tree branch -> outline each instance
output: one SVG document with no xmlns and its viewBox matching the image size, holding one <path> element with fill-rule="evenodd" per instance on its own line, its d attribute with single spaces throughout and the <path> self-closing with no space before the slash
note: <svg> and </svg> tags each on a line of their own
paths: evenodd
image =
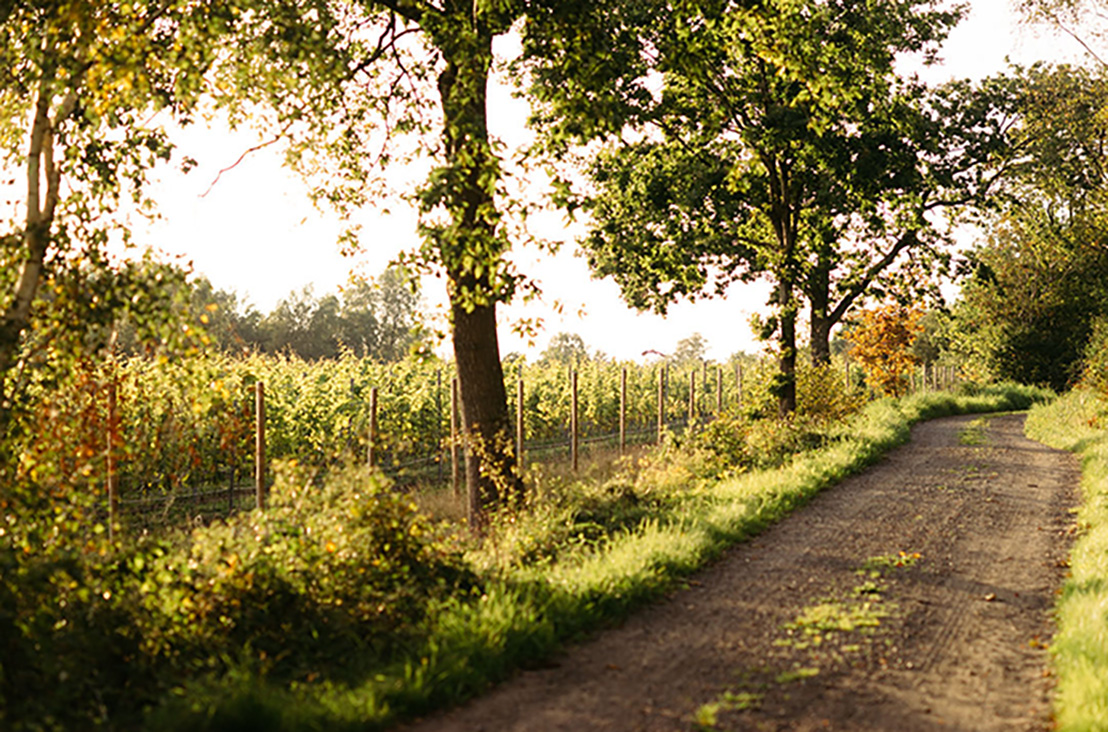
<svg viewBox="0 0 1108 732">
<path fill-rule="evenodd" d="M 848 289 L 828 318 L 831 323 L 838 323 L 861 294 L 866 291 L 873 280 L 893 262 L 900 252 L 913 244 L 918 243 L 918 229 L 912 229 L 901 236 L 894 245 L 882 258 L 871 265 L 861 279 Z"/>
<path fill-rule="evenodd" d="M 261 150 L 278 142 L 283 138 L 292 124 L 292 120 L 289 120 L 279 133 L 271 139 L 254 146 L 243 152 L 235 162 L 219 171 L 214 179 L 209 186 L 199 197 L 204 198 L 211 192 L 224 174 L 234 169 L 243 162 L 248 155 Z"/>
<path fill-rule="evenodd" d="M 1091 57 L 1102 67 L 1108 68 L 1108 64 L 1074 31 L 1072 30 L 1059 19 L 1056 13 L 1050 13 L 1048 16 L 1054 23 L 1060 29 L 1080 44 Z"/>
<path fill-rule="evenodd" d="M 441 12 L 429 3 L 422 0 L 376 0 L 378 4 L 414 23 L 421 23 L 424 15 L 432 12 L 436 13 Z"/>
<path fill-rule="evenodd" d="M 0 25 L 2 25 L 12 14 L 16 6 L 17 0 L 0 0 Z"/>
</svg>

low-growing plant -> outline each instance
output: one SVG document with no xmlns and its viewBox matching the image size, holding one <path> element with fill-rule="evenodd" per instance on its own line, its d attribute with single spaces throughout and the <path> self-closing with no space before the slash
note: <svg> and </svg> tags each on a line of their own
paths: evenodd
<svg viewBox="0 0 1108 732">
<path fill-rule="evenodd" d="M 520 665 L 549 655 L 560 644 L 625 616 L 634 608 L 667 592 L 733 542 L 757 532 L 840 478 L 872 463 L 882 452 L 906 439 L 910 421 L 959 411 L 1011 409 L 1045 394 L 1006 386 L 968 398 L 934 395 L 875 402 L 807 454 L 786 459 L 777 471 L 748 470 L 712 480 L 706 471 L 685 482 L 652 483 L 663 469 L 693 475 L 707 459 L 707 447 L 671 441 L 640 470 L 630 460 L 585 489 L 568 480 L 535 493 L 536 506 L 499 517 L 482 548 L 450 537 L 417 513 L 410 499 L 356 467 L 340 468 L 322 478 L 290 463 L 281 469 L 267 508 L 182 532 L 110 542 L 96 522 L 96 508 L 51 501 L 4 504 L 0 536 L 0 728 L 18 730 L 106 729 L 233 730 L 247 723 L 285 730 L 376 728 L 476 694 Z M 767 444 L 802 445 L 807 425 L 768 426 Z M 515 544 L 496 544 L 515 531 Z"/>
<path fill-rule="evenodd" d="M 1028 435 L 1052 447 L 1073 451 L 1080 458 L 1082 466 L 1081 504 L 1077 510 L 1077 525 L 1081 530 L 1070 554 L 1068 575 L 1055 609 L 1058 627 L 1051 649 L 1058 681 L 1054 704 L 1057 729 L 1067 732 L 1083 732 L 1108 728 L 1108 646 L 1105 642 L 1104 608 L 1108 602 L 1108 522 L 1108 433 L 1099 422 L 1107 407 L 1102 395 L 1091 389 L 1076 389 L 1054 402 L 1032 410 L 1024 427 Z"/>
<path fill-rule="evenodd" d="M 279 471 L 267 511 L 246 513 L 171 538 L 133 538 L 125 542 L 23 544 L 5 541 L 0 556 L 4 571 L 0 580 L 0 637 L 4 654 L 0 666 L 0 719 L 8 729 L 78 729 L 104 725 L 127 728 L 172 688 L 207 677 L 220 678 L 237 668 L 279 684 L 348 681 L 390 664 L 423 633 L 429 607 L 448 598 L 478 592 L 481 584 L 457 551 L 444 543 L 442 532 L 419 514 L 409 499 L 363 469 L 350 468 L 332 473 L 319 485 L 306 472 L 291 466 Z"/>
</svg>

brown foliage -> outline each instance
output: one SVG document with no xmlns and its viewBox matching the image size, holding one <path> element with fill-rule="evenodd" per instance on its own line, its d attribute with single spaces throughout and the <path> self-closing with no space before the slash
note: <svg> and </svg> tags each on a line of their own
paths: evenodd
<svg viewBox="0 0 1108 732">
<path fill-rule="evenodd" d="M 922 330 L 920 322 L 923 313 L 917 309 L 894 304 L 862 311 L 850 332 L 849 337 L 853 345 L 851 353 L 866 371 L 868 384 L 885 395 L 897 397 L 906 393 L 909 383 L 909 376 L 918 361 L 911 351 L 911 347 Z"/>
</svg>

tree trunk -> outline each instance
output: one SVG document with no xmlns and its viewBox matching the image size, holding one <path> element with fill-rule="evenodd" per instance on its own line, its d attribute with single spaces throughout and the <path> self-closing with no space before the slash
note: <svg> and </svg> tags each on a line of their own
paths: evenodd
<svg viewBox="0 0 1108 732">
<path fill-rule="evenodd" d="M 59 198 L 60 172 L 54 160 L 54 122 L 50 116 L 52 95 L 50 74 L 44 71 L 38 91 L 27 159 L 27 186 L 26 225 L 21 237 L 24 256 L 10 299 L 0 318 L 0 429 L 6 429 L 11 413 L 13 397 L 7 375 L 15 363 L 24 332 L 30 323 L 31 310 L 41 282 L 56 208 Z M 69 115 L 76 105 L 76 96 L 71 91 L 62 102 L 55 116 L 59 120 Z"/>
<path fill-rule="evenodd" d="M 460 390 L 470 526 L 480 531 L 487 521 L 487 511 L 504 500 L 522 497 L 522 481 L 517 474 L 496 329 L 496 302 L 511 298 L 510 286 L 497 279 L 504 269 L 503 255 L 508 243 L 498 230 L 499 216 L 494 199 L 500 164 L 489 144 L 487 128 L 487 82 L 492 60 L 491 34 L 478 27 L 456 28 L 454 33 L 439 40 L 445 65 L 438 81 L 444 116 L 445 165 L 439 169 L 439 180 L 429 192 L 431 203 L 444 206 L 450 218 L 450 226 L 437 229 L 432 236 L 448 276 L 455 356 Z M 469 22 L 470 16 L 464 13 L 454 16 L 459 26 Z"/>
<path fill-rule="evenodd" d="M 814 308 L 811 314 L 810 333 L 811 362 L 814 367 L 826 366 L 831 363 L 830 334 L 832 323 L 829 318 L 817 313 Z"/>
<path fill-rule="evenodd" d="M 791 179 L 791 167 L 788 161 L 772 155 L 765 155 L 762 160 L 771 179 L 771 204 L 767 212 L 780 249 L 776 266 L 777 288 L 772 299 L 778 310 L 779 369 L 775 378 L 774 391 L 778 398 L 779 415 L 785 417 L 795 412 L 797 404 L 796 381 L 797 348 L 796 343 L 796 326 L 798 311 L 796 291 L 802 266 L 797 260 L 797 230 L 799 219 L 795 202 L 798 194 Z"/>
<path fill-rule="evenodd" d="M 779 360 L 779 372 L 777 376 L 777 391 L 779 415 L 785 417 L 795 412 L 797 406 L 796 373 L 797 356 L 796 333 L 797 308 L 792 284 L 789 279 L 783 279 L 779 284 L 778 300 L 780 305 Z"/>
<path fill-rule="evenodd" d="M 830 273 L 833 266 L 830 243 L 825 240 L 817 252 L 815 265 L 807 277 L 808 289 L 807 293 L 810 305 L 810 330 L 809 341 L 811 364 L 816 367 L 829 365 L 831 360 L 830 347 L 830 330 L 834 323 L 830 311 Z"/>
<path fill-rule="evenodd" d="M 468 514 L 471 526 L 480 529 L 485 523 L 487 510 L 505 499 L 517 498 L 522 492 L 522 484 L 516 473 L 505 387 L 499 355 L 494 303 L 467 312 L 464 307 L 453 306 L 453 343 L 459 382 L 463 433 L 465 444 L 465 471 L 468 501 Z"/>
</svg>

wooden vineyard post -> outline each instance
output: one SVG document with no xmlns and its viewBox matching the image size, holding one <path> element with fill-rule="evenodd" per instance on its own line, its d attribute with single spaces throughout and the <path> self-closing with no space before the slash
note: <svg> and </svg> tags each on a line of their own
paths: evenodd
<svg viewBox="0 0 1108 732">
<path fill-rule="evenodd" d="M 266 491 L 265 485 L 266 469 L 265 401 L 264 382 L 258 381 L 255 386 L 255 488 L 256 508 L 262 511 L 265 507 Z"/>
<path fill-rule="evenodd" d="M 107 436 L 106 457 L 107 487 L 109 514 L 108 518 L 109 530 L 109 539 L 114 541 L 118 519 L 119 501 L 117 479 L 116 449 L 118 442 L 117 384 L 114 372 L 108 385 L 107 402 Z"/>
<path fill-rule="evenodd" d="M 700 381 L 700 387 L 703 393 L 701 397 L 701 401 L 704 401 L 710 397 L 710 393 L 708 390 L 708 363 L 705 359 L 702 363 L 702 371 Z M 698 414 L 702 413 L 698 404 Z M 708 411 L 706 407 L 703 411 Z"/>
<path fill-rule="evenodd" d="M 522 377 L 517 380 L 517 399 L 516 422 L 516 457 L 518 470 L 522 471 L 524 464 L 524 442 L 525 438 L 524 415 L 524 405 L 525 387 L 523 378 Z"/>
<path fill-rule="evenodd" d="M 625 365 L 621 370 L 620 393 L 619 422 L 619 455 L 624 455 L 626 447 L 626 407 L 627 385 L 627 369 Z"/>
<path fill-rule="evenodd" d="M 657 416 L 657 436 L 656 441 L 659 445 L 662 443 L 665 424 L 665 383 L 666 371 L 664 366 L 660 366 L 658 372 Z"/>
<path fill-rule="evenodd" d="M 377 433 L 378 427 L 377 423 L 378 401 L 378 388 L 373 386 L 370 390 L 368 435 L 367 444 L 367 467 L 372 470 L 376 465 L 377 458 L 376 449 Z"/>
<path fill-rule="evenodd" d="M 716 413 L 717 417 L 722 416 L 723 410 L 723 370 L 722 366 L 717 366 L 716 399 Z"/>
<path fill-rule="evenodd" d="M 571 371 L 571 413 L 570 418 L 571 446 L 571 457 L 572 471 L 576 473 L 578 469 L 578 450 L 579 446 L 578 439 L 578 375 L 576 370 Z"/>
<path fill-rule="evenodd" d="M 697 372 L 694 368 L 690 373 L 689 382 L 688 424 L 688 429 L 691 431 L 694 427 L 696 420 L 696 380 Z"/>
<path fill-rule="evenodd" d="M 228 516 L 234 512 L 235 508 L 235 482 L 237 475 L 237 467 L 236 462 L 233 457 L 230 461 L 230 465 L 227 490 L 227 508 Z M 237 416 L 242 414 L 245 408 L 244 403 L 236 399 L 232 403 L 232 407 L 233 413 Z"/>
<path fill-rule="evenodd" d="M 459 400 L 458 381 L 457 377 L 453 377 L 451 383 L 450 424 L 451 481 L 453 497 L 458 498 L 460 494 L 460 469 L 458 451 L 458 410 Z"/>
<path fill-rule="evenodd" d="M 736 374 L 737 396 L 737 405 L 741 407 L 743 403 L 743 369 L 741 363 L 736 363 Z"/>
<path fill-rule="evenodd" d="M 445 458 L 443 447 L 441 419 L 442 413 L 442 370 L 438 369 L 436 373 L 436 436 L 439 447 L 437 464 L 438 482 L 442 484 Z"/>
</svg>

